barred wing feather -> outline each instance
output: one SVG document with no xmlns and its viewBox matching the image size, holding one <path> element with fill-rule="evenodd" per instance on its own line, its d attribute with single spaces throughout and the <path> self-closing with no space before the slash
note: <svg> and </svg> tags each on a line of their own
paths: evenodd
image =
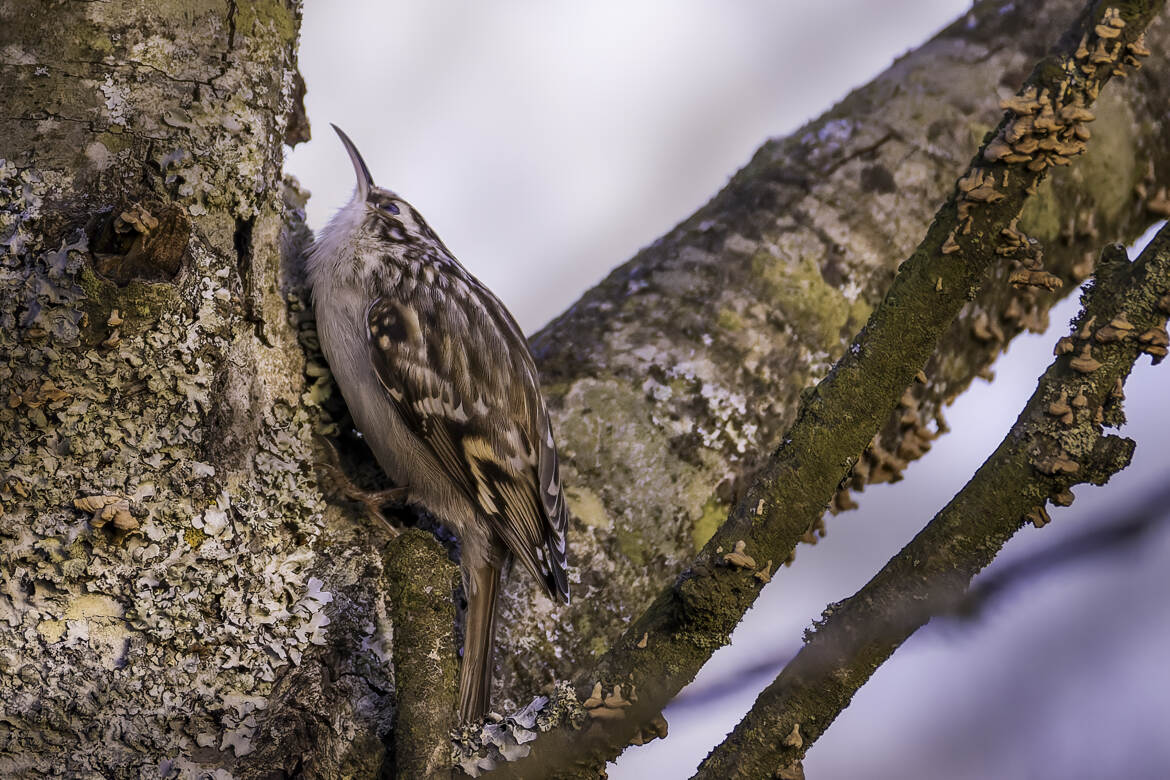
<svg viewBox="0 0 1170 780">
<path fill-rule="evenodd" d="M 567 514 L 548 414 L 539 390 L 534 364 L 520 329 L 493 297 L 490 308 L 475 298 L 492 294 L 469 277 L 458 280 L 458 295 L 444 295 L 444 285 L 428 290 L 406 285 L 373 301 L 367 313 L 371 364 L 398 413 L 435 456 L 450 479 L 480 511 L 509 550 L 543 584 L 550 595 L 568 601 L 568 582 L 565 572 Z"/>
</svg>

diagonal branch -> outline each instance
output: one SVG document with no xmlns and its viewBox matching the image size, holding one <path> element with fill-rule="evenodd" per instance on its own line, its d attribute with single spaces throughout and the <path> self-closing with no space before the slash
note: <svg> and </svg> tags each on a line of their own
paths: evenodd
<svg viewBox="0 0 1170 780">
<path fill-rule="evenodd" d="M 1027 583 L 1057 569 L 1095 562 L 1131 552 L 1144 544 L 1170 520 L 1170 485 L 1163 476 L 1158 486 L 1142 491 L 1145 495 L 1140 504 L 1132 508 L 1119 519 L 1099 523 L 1077 535 L 1015 561 L 1000 566 L 984 575 L 971 587 L 953 611 L 957 619 L 974 620 L 992 603 L 1009 594 L 1019 593 Z M 782 665 L 778 663 L 774 668 L 778 671 Z"/>
<path fill-rule="evenodd" d="M 700 765 L 697 778 L 760 777 L 785 768 L 790 771 L 880 665 L 923 623 L 961 603 L 972 577 L 990 563 L 1004 544 L 1028 521 L 1039 527 L 1048 521 L 1045 502 L 1066 506 L 1071 500 L 1070 486 L 1083 483 L 1102 484 L 1129 462 L 1134 442 L 1103 433 L 1103 425 L 1121 425 L 1121 385 L 1142 352 L 1150 351 L 1156 361 L 1165 355 L 1166 320 L 1170 310 L 1170 227 L 1163 227 L 1134 264 L 1108 248 L 1070 336 L 1060 340 L 1055 359 L 1005 440 L 957 496 L 856 595 L 834 606 L 806 639 L 806 645 L 759 698 L 730 736 Z"/>
<path fill-rule="evenodd" d="M 608 692 L 619 686 L 636 689 L 638 698 L 622 705 L 623 712 L 603 716 L 596 712 L 591 740 L 563 728 L 542 735 L 527 759 L 502 768 L 501 776 L 538 776 L 576 760 L 592 766 L 616 756 L 724 643 L 778 563 L 788 560 L 800 538 L 816 524 L 855 459 L 893 411 L 904 390 L 934 351 L 939 338 L 997 260 L 997 251 L 1022 243 L 1014 222 L 1050 166 L 1066 164 L 1085 147 L 1075 142 L 1092 115 L 1088 110 L 1115 67 L 1086 67 L 1089 55 L 1080 50 L 1106 40 L 1119 66 L 1123 57 L 1142 50 L 1138 39 L 1162 3 L 1127 8 L 1124 14 L 1095 2 L 1080 15 L 1054 52 L 1038 64 L 995 131 L 990 134 L 912 256 L 902 266 L 888 293 L 845 355 L 805 400 L 783 443 L 723 524 L 677 581 L 663 591 L 589 673 L 576 680 L 581 692 L 598 683 Z M 1013 139 L 1038 142 L 1026 154 Z M 1046 281 L 1043 270 L 1034 269 L 1037 284 Z"/>
<path fill-rule="evenodd" d="M 614 271 L 532 340 L 556 429 L 570 508 L 572 562 L 578 573 L 572 606 L 552 611 L 523 577 L 512 577 L 505 589 L 500 630 L 499 694 L 536 691 L 591 666 L 708 540 L 794 421 L 803 390 L 823 378 L 883 297 L 902 259 L 910 255 L 983 137 L 1001 118 L 1000 100 L 1015 91 L 1053 40 L 1081 11 L 1086 0 L 1026 0 L 1007 6 L 996 0 L 979 0 L 962 17 L 791 135 L 769 139 L 712 199 Z M 1045 268 L 1066 281 L 1060 292 L 987 283 L 955 318 L 924 369 L 928 382 L 912 387 L 912 408 L 899 407 L 854 469 L 851 486 L 891 481 L 946 428 L 941 412 L 1022 330 L 1043 330 L 1051 306 L 1090 273 L 1102 239 L 1131 241 L 1150 227 L 1170 166 L 1162 118 L 1170 97 L 1170 60 L 1151 58 L 1127 80 L 1111 83 L 1096 106 L 1089 152 L 1073 166 L 1055 170 L 1024 209 L 1019 226 L 1043 242 Z M 1158 23 L 1147 31 L 1148 49 L 1165 50 L 1170 24 Z M 991 277 L 1006 281 L 1012 267 L 997 263 Z"/>
</svg>

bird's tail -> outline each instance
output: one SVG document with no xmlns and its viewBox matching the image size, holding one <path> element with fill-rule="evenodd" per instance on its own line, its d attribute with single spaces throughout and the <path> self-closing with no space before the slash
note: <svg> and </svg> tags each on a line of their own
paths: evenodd
<svg viewBox="0 0 1170 780">
<path fill-rule="evenodd" d="M 463 723 L 481 719 L 488 711 L 490 704 L 490 692 L 493 675 L 493 656 L 495 637 L 495 619 L 501 572 L 499 566 L 485 565 L 472 570 L 465 584 L 468 601 L 466 613 L 464 647 L 460 678 L 460 718 Z"/>
</svg>

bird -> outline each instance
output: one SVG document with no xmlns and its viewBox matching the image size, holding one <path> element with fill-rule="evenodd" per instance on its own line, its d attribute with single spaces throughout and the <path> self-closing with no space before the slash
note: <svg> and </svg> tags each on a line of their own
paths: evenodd
<svg viewBox="0 0 1170 780">
<path fill-rule="evenodd" d="M 497 607 L 502 577 L 517 559 L 553 600 L 568 604 L 567 547 L 568 513 L 551 422 L 527 341 L 512 315 L 494 294 L 462 266 L 415 208 L 393 191 L 377 186 L 354 142 L 334 124 L 358 180 L 351 200 L 336 212 L 314 240 L 306 265 L 321 349 L 358 430 L 388 478 L 406 491 L 405 503 L 423 508 L 451 530 L 459 540 L 461 577 L 466 600 L 464 641 L 458 704 L 460 721 L 469 724 L 486 716 L 490 706 Z"/>
</svg>

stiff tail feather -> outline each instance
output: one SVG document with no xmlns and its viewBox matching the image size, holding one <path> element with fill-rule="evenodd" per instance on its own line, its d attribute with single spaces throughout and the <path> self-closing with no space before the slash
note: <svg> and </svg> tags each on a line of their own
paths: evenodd
<svg viewBox="0 0 1170 780">
<path fill-rule="evenodd" d="M 495 619 L 501 572 L 500 568 L 487 564 L 473 570 L 465 582 L 468 600 L 466 614 L 464 647 L 460 678 L 460 718 L 463 723 L 479 720 L 488 712 L 490 705 L 490 695 L 494 664 L 493 660 L 495 637 Z"/>
</svg>

